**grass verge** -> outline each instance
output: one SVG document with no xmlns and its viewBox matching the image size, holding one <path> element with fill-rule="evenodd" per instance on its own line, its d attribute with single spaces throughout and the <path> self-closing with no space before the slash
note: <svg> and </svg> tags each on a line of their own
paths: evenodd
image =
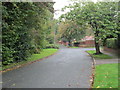
<svg viewBox="0 0 120 90">
<path fill-rule="evenodd" d="M 68 47 L 71 48 L 80 48 L 78 47 Z"/>
<path fill-rule="evenodd" d="M 93 50 L 91 50 L 87 51 L 87 52 L 92 55 L 95 59 L 112 59 L 112 56 L 111 56 L 104 54 L 95 55 L 93 54 L 97 51 Z"/>
<path fill-rule="evenodd" d="M 84 47 L 87 48 L 96 48 L 94 47 Z"/>
<path fill-rule="evenodd" d="M 118 63 L 116 64 L 105 64 L 97 65 L 95 71 L 95 76 L 93 88 L 118 88 Z"/>
<path fill-rule="evenodd" d="M 14 63 L 6 66 L 3 66 L 0 70 L 0 71 L 3 70 L 14 67 L 15 66 L 16 66 L 28 63 L 29 62 L 30 62 L 40 59 L 44 58 L 53 54 L 59 50 L 57 49 L 43 49 L 43 51 L 39 54 L 34 54 L 30 57 L 29 57 L 27 61 L 23 61 L 18 63 Z"/>
</svg>

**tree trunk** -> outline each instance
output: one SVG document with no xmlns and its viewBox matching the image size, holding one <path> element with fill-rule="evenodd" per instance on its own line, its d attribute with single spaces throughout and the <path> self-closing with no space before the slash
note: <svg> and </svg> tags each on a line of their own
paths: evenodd
<svg viewBox="0 0 120 90">
<path fill-rule="evenodd" d="M 99 31 L 96 31 L 95 34 L 95 44 L 96 54 L 95 52 L 96 56 L 98 54 L 102 54 L 100 51 L 99 39 L 97 38 L 99 33 Z"/>
<path fill-rule="evenodd" d="M 95 44 L 96 54 L 95 52 L 96 55 L 101 54 L 102 54 L 100 50 L 99 40 L 98 36 L 99 38 L 99 32 L 97 23 L 95 22 L 92 23 L 91 21 L 90 23 L 93 28 L 94 30 L 95 28 L 95 34 L 94 32 L 95 38 Z"/>
<path fill-rule="evenodd" d="M 100 50 L 100 46 L 98 41 L 95 39 L 95 45 L 96 53 L 94 54 L 101 54 Z"/>
<path fill-rule="evenodd" d="M 72 47 L 72 44 L 70 39 L 69 42 L 69 46 Z"/>
</svg>

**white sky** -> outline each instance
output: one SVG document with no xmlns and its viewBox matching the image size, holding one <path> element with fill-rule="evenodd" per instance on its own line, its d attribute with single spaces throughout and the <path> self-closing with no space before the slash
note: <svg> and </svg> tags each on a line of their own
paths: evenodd
<svg viewBox="0 0 120 90">
<path fill-rule="evenodd" d="M 69 11 L 68 9 L 66 12 L 62 12 L 61 9 L 65 6 L 67 6 L 73 2 L 69 0 L 52 0 L 56 2 L 53 7 L 54 7 L 55 10 L 57 10 L 54 14 L 54 18 L 57 19 L 63 14 Z M 95 2 L 98 0 L 91 0 Z"/>
<path fill-rule="evenodd" d="M 65 13 L 66 12 L 62 12 L 61 9 L 65 7 L 63 6 L 68 6 L 71 2 L 68 0 L 53 0 L 56 2 L 53 7 L 54 7 L 55 10 L 57 10 L 54 14 L 54 18 L 56 19 L 60 17 L 61 15 Z"/>
</svg>

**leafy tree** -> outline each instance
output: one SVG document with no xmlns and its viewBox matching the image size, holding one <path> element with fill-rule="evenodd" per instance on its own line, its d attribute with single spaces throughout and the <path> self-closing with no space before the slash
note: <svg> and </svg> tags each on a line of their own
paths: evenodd
<svg viewBox="0 0 120 90">
<path fill-rule="evenodd" d="M 96 54 L 100 54 L 101 53 L 100 50 L 100 41 L 104 41 L 105 38 L 110 37 L 117 37 L 117 33 L 120 33 L 117 30 L 116 15 L 117 15 L 116 6 L 117 2 L 96 2 L 98 3 L 90 2 L 85 2 L 83 3 L 78 2 L 74 3 L 74 4 L 64 8 L 65 10 L 65 8 L 69 8 L 71 11 L 64 15 L 63 16 L 62 18 L 72 21 L 74 20 L 77 24 L 81 26 L 84 25 L 89 24 L 91 28 L 92 28 L 94 32 L 95 40 Z"/>
<path fill-rule="evenodd" d="M 79 27 L 80 26 L 75 23 L 77 22 L 67 20 L 62 22 L 61 22 L 58 29 L 59 35 L 58 33 L 59 38 L 60 38 L 69 42 L 70 46 L 72 46 L 72 42 L 74 39 L 78 40 L 82 38 L 83 38 L 84 34 L 85 36 L 85 31 L 84 33 L 83 28 Z M 85 28 L 84 27 L 84 29 L 85 29 Z"/>
<path fill-rule="evenodd" d="M 54 11 L 53 7 L 53 3 L 47 2 L 33 2 L 35 3 L 27 2 L 3 2 L 2 5 L 2 42 L 2 53 L 3 59 L 2 57 L 3 63 L 3 65 L 7 65 L 11 63 L 18 62 L 25 60 L 27 60 L 27 57 L 31 55 L 33 53 L 39 53 L 40 51 L 45 45 L 46 36 L 50 33 L 50 25 L 48 25 L 50 22 L 53 16 L 53 11 Z"/>
</svg>

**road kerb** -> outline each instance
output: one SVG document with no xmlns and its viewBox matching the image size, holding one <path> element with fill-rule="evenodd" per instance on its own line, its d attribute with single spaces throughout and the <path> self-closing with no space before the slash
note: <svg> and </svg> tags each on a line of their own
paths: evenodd
<svg viewBox="0 0 120 90">
<path fill-rule="evenodd" d="M 91 87 L 92 88 L 94 83 L 95 73 L 95 68 L 96 62 L 93 56 L 86 51 L 91 57 L 93 61 L 92 66 L 92 73 L 90 81 Z"/>
</svg>

